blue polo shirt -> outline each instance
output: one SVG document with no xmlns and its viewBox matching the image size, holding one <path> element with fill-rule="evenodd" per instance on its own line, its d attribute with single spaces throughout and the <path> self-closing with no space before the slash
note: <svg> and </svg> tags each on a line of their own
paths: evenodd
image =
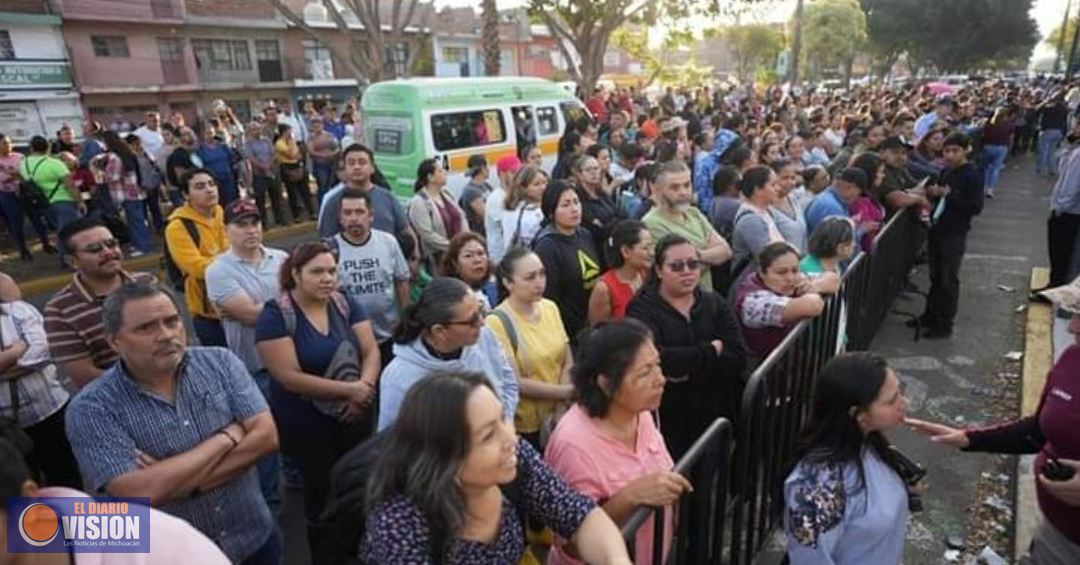
<svg viewBox="0 0 1080 565">
<path fill-rule="evenodd" d="M 137 449 L 159 461 L 189 451 L 232 422 L 242 421 L 268 410 L 267 404 L 241 361 L 227 349 L 214 347 L 189 347 L 178 372 L 175 399 L 170 401 L 140 387 L 126 372 L 122 362 L 116 364 L 72 398 L 66 413 L 66 432 L 86 482 L 92 493 L 102 493 L 109 482 L 117 477 L 138 470 L 135 453 Z M 186 520 L 217 544 L 234 563 L 249 557 L 265 543 L 275 524 L 261 493 L 254 464 L 247 471 L 221 486 L 189 498 L 164 505 L 161 510 Z"/>
</svg>

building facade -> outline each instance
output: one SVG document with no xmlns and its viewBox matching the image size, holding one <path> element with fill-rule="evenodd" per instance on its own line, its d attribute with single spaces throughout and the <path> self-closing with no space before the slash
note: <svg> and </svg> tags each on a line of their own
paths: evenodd
<svg viewBox="0 0 1080 565">
<path fill-rule="evenodd" d="M 61 32 L 61 18 L 52 12 L 48 4 L 40 0 L 5 0 L 0 6 L 0 131 L 10 136 L 16 145 L 26 144 L 33 135 L 41 135 L 52 138 L 63 124 L 79 124 L 83 113 L 78 94 L 74 87 L 71 68 Z"/>
</svg>

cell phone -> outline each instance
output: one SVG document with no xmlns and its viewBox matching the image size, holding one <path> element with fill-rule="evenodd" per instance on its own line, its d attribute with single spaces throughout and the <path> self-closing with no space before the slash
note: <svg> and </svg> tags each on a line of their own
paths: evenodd
<svg viewBox="0 0 1080 565">
<path fill-rule="evenodd" d="M 1066 465 L 1055 459 L 1051 458 L 1044 462 L 1040 470 L 1042 475 L 1051 481 L 1059 482 L 1071 480 L 1074 476 L 1076 471 L 1073 467 Z"/>
</svg>

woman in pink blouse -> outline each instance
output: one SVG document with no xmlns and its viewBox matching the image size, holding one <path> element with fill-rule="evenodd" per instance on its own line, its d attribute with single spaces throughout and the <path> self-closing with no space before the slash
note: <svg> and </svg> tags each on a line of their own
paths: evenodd
<svg viewBox="0 0 1080 565">
<path fill-rule="evenodd" d="M 551 468 L 573 488 L 597 502 L 617 525 L 622 526 L 638 506 L 670 506 L 692 487 L 687 479 L 672 470 L 674 465 L 650 413 L 659 407 L 665 382 L 659 355 L 648 329 L 636 320 L 626 320 L 601 324 L 580 337 L 572 372 L 576 402 L 560 420 L 546 447 L 545 459 Z M 651 565 L 654 528 L 651 517 L 637 532 L 635 553 L 637 565 Z M 580 564 L 556 543 L 548 557 L 548 565 Z M 673 512 L 667 512 L 664 544 L 666 553 L 671 540 Z"/>
</svg>

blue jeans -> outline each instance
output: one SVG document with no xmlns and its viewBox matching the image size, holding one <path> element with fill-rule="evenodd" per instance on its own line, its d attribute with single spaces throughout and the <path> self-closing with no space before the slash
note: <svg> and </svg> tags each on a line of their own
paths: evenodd
<svg viewBox="0 0 1080 565">
<path fill-rule="evenodd" d="M 143 253 L 150 253 L 150 231 L 147 222 L 147 213 L 145 200 L 131 200 L 123 203 L 126 218 L 133 245 L 136 250 Z"/>
<path fill-rule="evenodd" d="M 265 500 L 273 516 L 277 517 L 282 501 L 280 486 L 280 454 L 276 452 L 262 458 L 257 465 L 260 486 Z M 271 378 L 268 371 L 264 368 L 254 373 L 253 378 L 260 391 L 268 402 L 270 397 L 269 382 Z"/>
<path fill-rule="evenodd" d="M 982 150 L 985 169 L 984 185 L 987 193 L 993 193 L 999 179 L 1001 171 L 1008 153 L 1008 147 L 1003 145 L 985 145 Z"/>
<path fill-rule="evenodd" d="M 160 232 L 164 229 L 165 222 L 161 207 L 161 202 L 160 198 L 161 192 L 161 186 L 146 190 L 147 197 L 145 201 L 146 207 L 148 211 L 155 231 Z"/>
<path fill-rule="evenodd" d="M 57 231 L 58 231 L 68 224 L 78 219 L 79 215 L 77 205 L 71 201 L 63 201 L 50 204 L 49 208 L 49 212 L 55 223 Z M 60 260 L 62 266 L 66 265 L 64 252 L 61 245 L 61 253 Z"/>
<path fill-rule="evenodd" d="M 12 192 L 0 192 L 0 208 L 7 222 L 17 248 L 22 251 L 27 249 L 24 227 L 24 211 L 16 193 Z M 48 230 L 40 213 L 29 213 L 32 224 L 43 246 L 48 245 Z"/>
<path fill-rule="evenodd" d="M 316 181 L 317 191 L 317 201 L 320 206 L 324 196 L 335 183 L 335 161 L 321 161 L 312 159 L 312 172 Z"/>
<path fill-rule="evenodd" d="M 1036 174 L 1045 174 L 1043 173 L 1057 174 L 1058 164 L 1054 154 L 1056 149 L 1064 135 L 1062 130 L 1051 129 L 1041 131 L 1038 140 L 1038 144 L 1036 170 Z"/>
<path fill-rule="evenodd" d="M 265 543 L 253 554 L 241 561 L 241 565 L 280 565 L 283 555 L 283 547 L 282 534 L 276 523 Z"/>
</svg>

